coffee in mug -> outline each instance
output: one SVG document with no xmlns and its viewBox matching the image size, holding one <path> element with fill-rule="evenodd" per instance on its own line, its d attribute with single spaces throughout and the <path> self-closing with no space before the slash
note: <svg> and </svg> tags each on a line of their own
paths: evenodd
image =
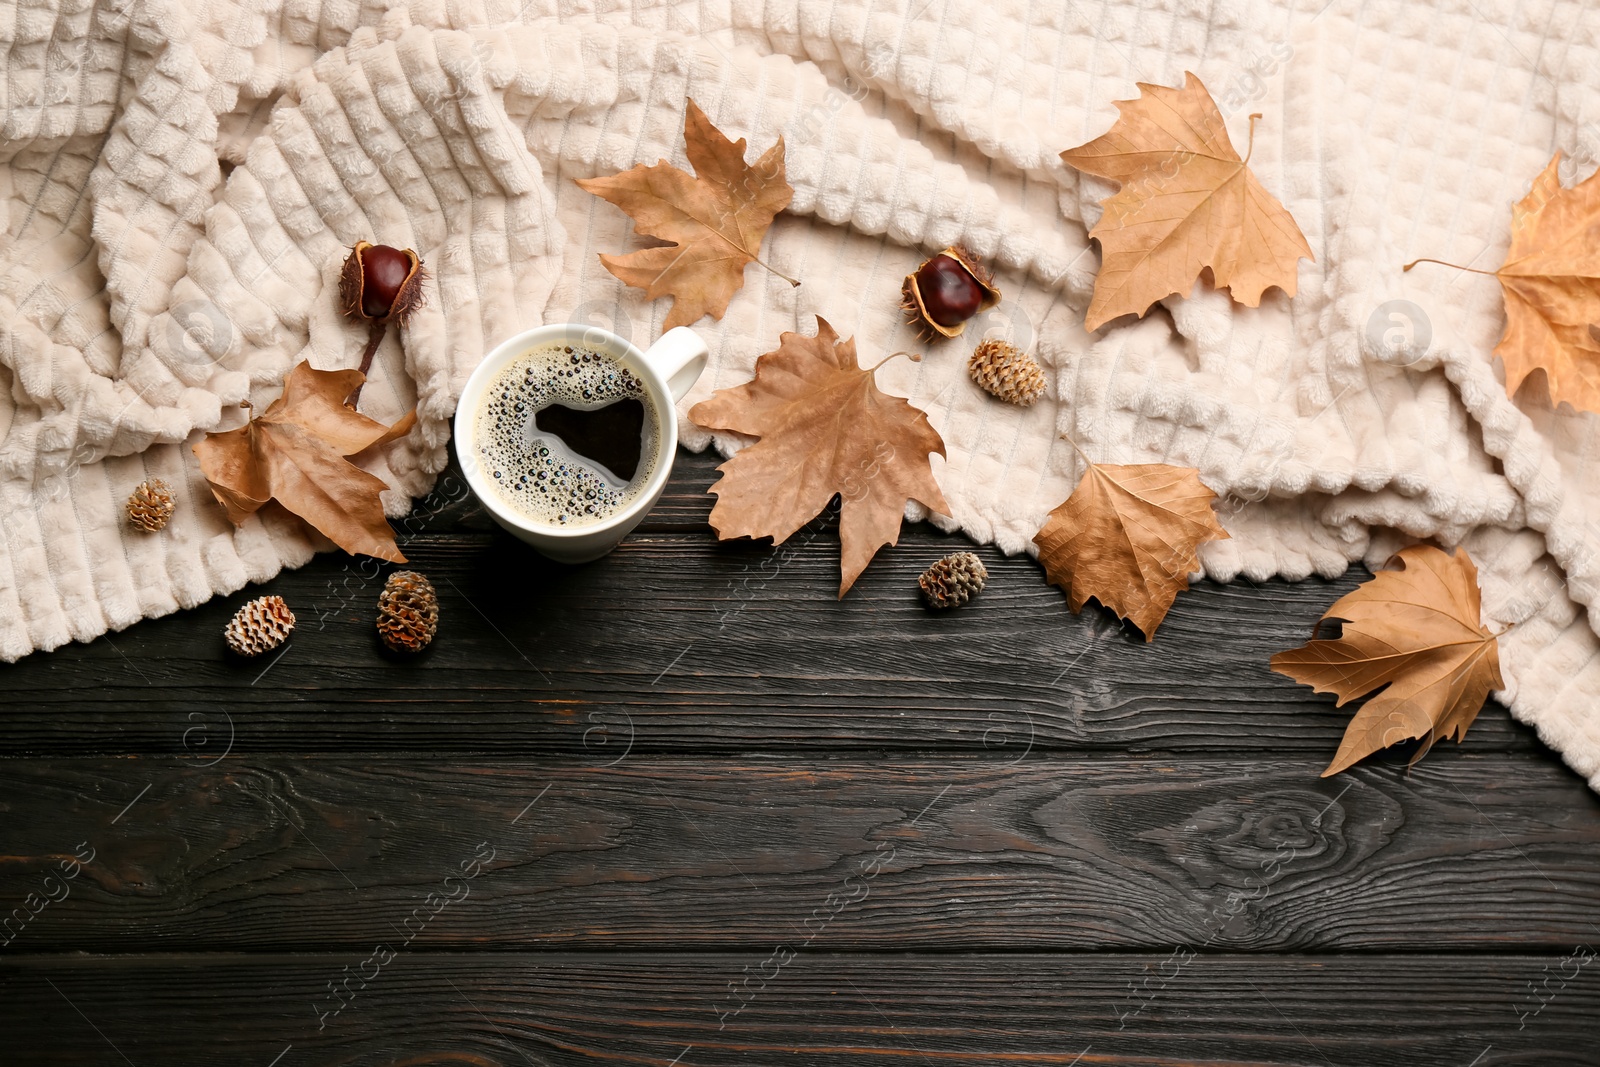
<svg viewBox="0 0 1600 1067">
<path fill-rule="evenodd" d="M 574 564 L 596 559 L 613 549 L 656 504 L 670 475 L 679 436 L 675 404 L 682 400 L 707 363 L 708 351 L 703 339 L 686 327 L 673 328 L 644 351 L 609 330 L 577 323 L 558 323 L 528 329 L 499 343 L 475 368 L 464 385 L 455 416 L 456 445 L 466 480 L 489 514 L 501 526 L 554 560 Z"/>
<path fill-rule="evenodd" d="M 604 522 L 631 506 L 647 485 L 660 459 L 661 420 L 645 382 L 604 351 L 579 345 L 554 343 L 537 347 L 507 363 L 485 389 L 477 416 L 479 461 L 501 503 L 532 522 L 562 527 L 580 527 Z"/>
</svg>

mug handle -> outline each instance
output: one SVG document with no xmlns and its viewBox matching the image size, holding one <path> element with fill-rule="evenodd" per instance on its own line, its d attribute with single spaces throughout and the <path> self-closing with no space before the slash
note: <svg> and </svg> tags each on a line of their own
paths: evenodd
<svg viewBox="0 0 1600 1067">
<path fill-rule="evenodd" d="M 667 383 L 675 401 L 681 400 L 698 379 L 707 364 L 709 351 L 705 341 L 696 333 L 687 327 L 679 326 L 667 332 L 643 353 L 644 360 L 656 370 Z"/>
</svg>

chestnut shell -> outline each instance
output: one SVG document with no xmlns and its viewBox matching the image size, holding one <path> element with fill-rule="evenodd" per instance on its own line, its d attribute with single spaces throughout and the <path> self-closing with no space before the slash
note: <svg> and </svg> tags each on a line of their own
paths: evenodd
<svg viewBox="0 0 1600 1067">
<path fill-rule="evenodd" d="M 976 255 L 962 246 L 955 245 L 926 260 L 912 273 L 907 275 L 902 286 L 902 307 L 907 313 L 909 324 L 917 327 L 923 338 L 931 341 L 940 336 L 948 338 L 959 336 L 964 330 L 966 321 L 999 303 L 1002 293 L 992 285 L 992 274 Z M 940 256 L 950 260 L 969 278 L 979 291 L 978 304 L 968 313 L 962 314 L 963 309 L 942 309 L 953 313 L 942 313 L 937 317 L 956 321 L 940 323 L 929 310 L 927 302 L 935 298 L 933 293 L 923 294 L 919 276 Z"/>
<path fill-rule="evenodd" d="M 339 289 L 340 311 L 350 318 L 381 322 L 402 321 L 424 303 L 423 283 L 427 274 L 421 259 L 413 249 L 400 249 L 359 240 L 352 249 L 341 270 Z"/>
</svg>

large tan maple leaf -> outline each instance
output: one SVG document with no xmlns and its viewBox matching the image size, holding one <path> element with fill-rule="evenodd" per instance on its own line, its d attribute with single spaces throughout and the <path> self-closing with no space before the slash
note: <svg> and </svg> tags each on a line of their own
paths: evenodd
<svg viewBox="0 0 1600 1067">
<path fill-rule="evenodd" d="M 779 544 L 822 511 L 836 494 L 841 497 L 841 598 L 882 545 L 896 543 L 907 501 L 916 500 L 935 511 L 948 514 L 949 507 L 931 471 L 930 454 L 945 455 L 944 443 L 922 412 L 905 400 L 879 391 L 873 371 L 858 365 L 854 338 L 841 341 L 830 324 L 819 316 L 816 336 L 783 332 L 778 349 L 760 356 L 751 382 L 719 391 L 690 410 L 689 417 L 701 427 L 733 431 L 761 438 L 718 467 L 723 476 L 709 491 L 718 497 L 709 520 L 721 539 L 770 536 Z"/>
<path fill-rule="evenodd" d="M 1093 141 L 1061 153 L 1061 158 L 1077 169 L 1122 183 L 1117 193 L 1103 201 L 1103 216 L 1089 234 L 1101 243 L 1102 261 L 1085 324 L 1090 330 L 1124 314 L 1143 315 L 1156 302 L 1170 295 L 1187 295 L 1203 270 L 1210 268 L 1214 282 L 1240 304 L 1256 307 L 1264 291 L 1276 285 L 1292 296 L 1296 292 L 1298 259 L 1315 259 L 1288 210 L 1263 187 L 1231 144 L 1219 109 L 1198 77 L 1188 72 L 1183 90 L 1139 82 L 1140 98 L 1114 102 L 1121 115 L 1110 131 Z"/>
<path fill-rule="evenodd" d="M 575 180 L 580 187 L 614 204 L 633 218 L 637 232 L 674 243 L 621 255 L 601 254 L 605 268 L 626 284 L 644 289 L 649 300 L 669 295 L 675 298 L 663 329 L 690 324 L 708 314 L 720 320 L 734 294 L 742 285 L 745 266 L 759 260 L 759 247 L 772 221 L 792 200 L 793 190 L 786 180 L 783 137 L 752 165 L 744 162 L 745 140 L 731 141 L 712 124 L 692 99 L 688 101 L 685 125 L 685 152 L 696 173 L 692 175 L 663 161 L 653 165 L 639 165 L 613 176 Z"/>
<path fill-rule="evenodd" d="M 1463 737 L 1491 691 L 1505 687 L 1499 668 L 1497 638 L 1482 625 L 1477 570 L 1464 548 L 1450 554 L 1429 545 L 1412 545 L 1396 554 L 1403 569 L 1385 570 L 1335 602 L 1321 618 L 1343 620 L 1341 637 L 1335 639 L 1314 639 L 1299 648 L 1277 653 L 1271 659 L 1271 669 L 1320 691 L 1338 694 L 1337 706 L 1382 688 L 1356 712 L 1324 777 L 1337 773 L 1376 751 L 1405 740 L 1423 738 L 1423 744 L 1411 762 L 1421 758 L 1438 738 Z"/>
<path fill-rule="evenodd" d="M 1505 263 L 1495 272 L 1503 288 L 1507 320 L 1505 332 L 1494 352 L 1505 362 L 1507 394 L 1514 395 L 1525 379 L 1536 371 L 1545 373 L 1552 403 L 1567 402 L 1580 409 L 1600 412 L 1600 171 L 1570 190 L 1561 186 L 1556 171 L 1561 158 L 1559 151 L 1534 182 L 1529 194 L 1513 206 L 1511 243 Z"/>
<path fill-rule="evenodd" d="M 382 508 L 379 495 L 387 487 L 383 481 L 343 458 L 402 436 L 416 423 L 414 410 L 388 428 L 347 406 L 344 401 L 366 378 L 357 370 L 320 371 L 301 361 L 285 377 L 283 393 L 261 414 L 235 430 L 209 434 L 192 448 L 214 494 L 232 522 L 238 525 L 273 499 L 349 553 L 362 553 L 394 562 L 404 562 Z"/>
<path fill-rule="evenodd" d="M 1090 463 L 1070 497 L 1052 511 L 1034 539 L 1049 582 L 1067 590 L 1070 608 L 1076 613 L 1090 597 L 1135 624 L 1149 641 L 1199 563 L 1197 549 L 1202 542 L 1229 538 L 1211 506 L 1216 494 L 1200 481 L 1196 470 L 1161 464 L 1105 465 Z"/>
</svg>

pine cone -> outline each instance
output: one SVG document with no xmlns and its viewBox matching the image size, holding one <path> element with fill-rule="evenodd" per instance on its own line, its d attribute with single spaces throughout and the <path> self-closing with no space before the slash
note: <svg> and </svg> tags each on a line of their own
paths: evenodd
<svg viewBox="0 0 1600 1067">
<path fill-rule="evenodd" d="M 943 609 L 963 606 L 984 587 L 988 572 L 979 557 L 970 552 L 958 552 L 937 561 L 920 576 L 919 581 L 925 600 L 930 607 Z"/>
<path fill-rule="evenodd" d="M 238 655 L 252 657 L 277 648 L 292 634 L 296 622 L 295 616 L 281 597 L 269 594 L 249 601 L 235 614 L 225 629 L 225 636 L 229 649 Z"/>
<path fill-rule="evenodd" d="M 159 478 L 144 481 L 131 493 L 126 503 L 126 509 L 130 523 L 136 527 L 147 532 L 157 532 L 167 524 L 176 508 L 170 484 Z"/>
<path fill-rule="evenodd" d="M 1029 355 L 1002 340 L 990 338 L 977 345 L 969 361 L 969 373 L 975 383 L 996 398 L 1018 406 L 1031 406 L 1046 389 L 1046 381 L 1040 365 Z"/>
<path fill-rule="evenodd" d="M 431 642 L 436 633 L 439 613 L 436 591 L 430 582 L 420 573 L 408 570 L 391 573 L 378 600 L 377 628 L 383 644 L 392 651 L 412 653 L 419 652 Z"/>
</svg>

